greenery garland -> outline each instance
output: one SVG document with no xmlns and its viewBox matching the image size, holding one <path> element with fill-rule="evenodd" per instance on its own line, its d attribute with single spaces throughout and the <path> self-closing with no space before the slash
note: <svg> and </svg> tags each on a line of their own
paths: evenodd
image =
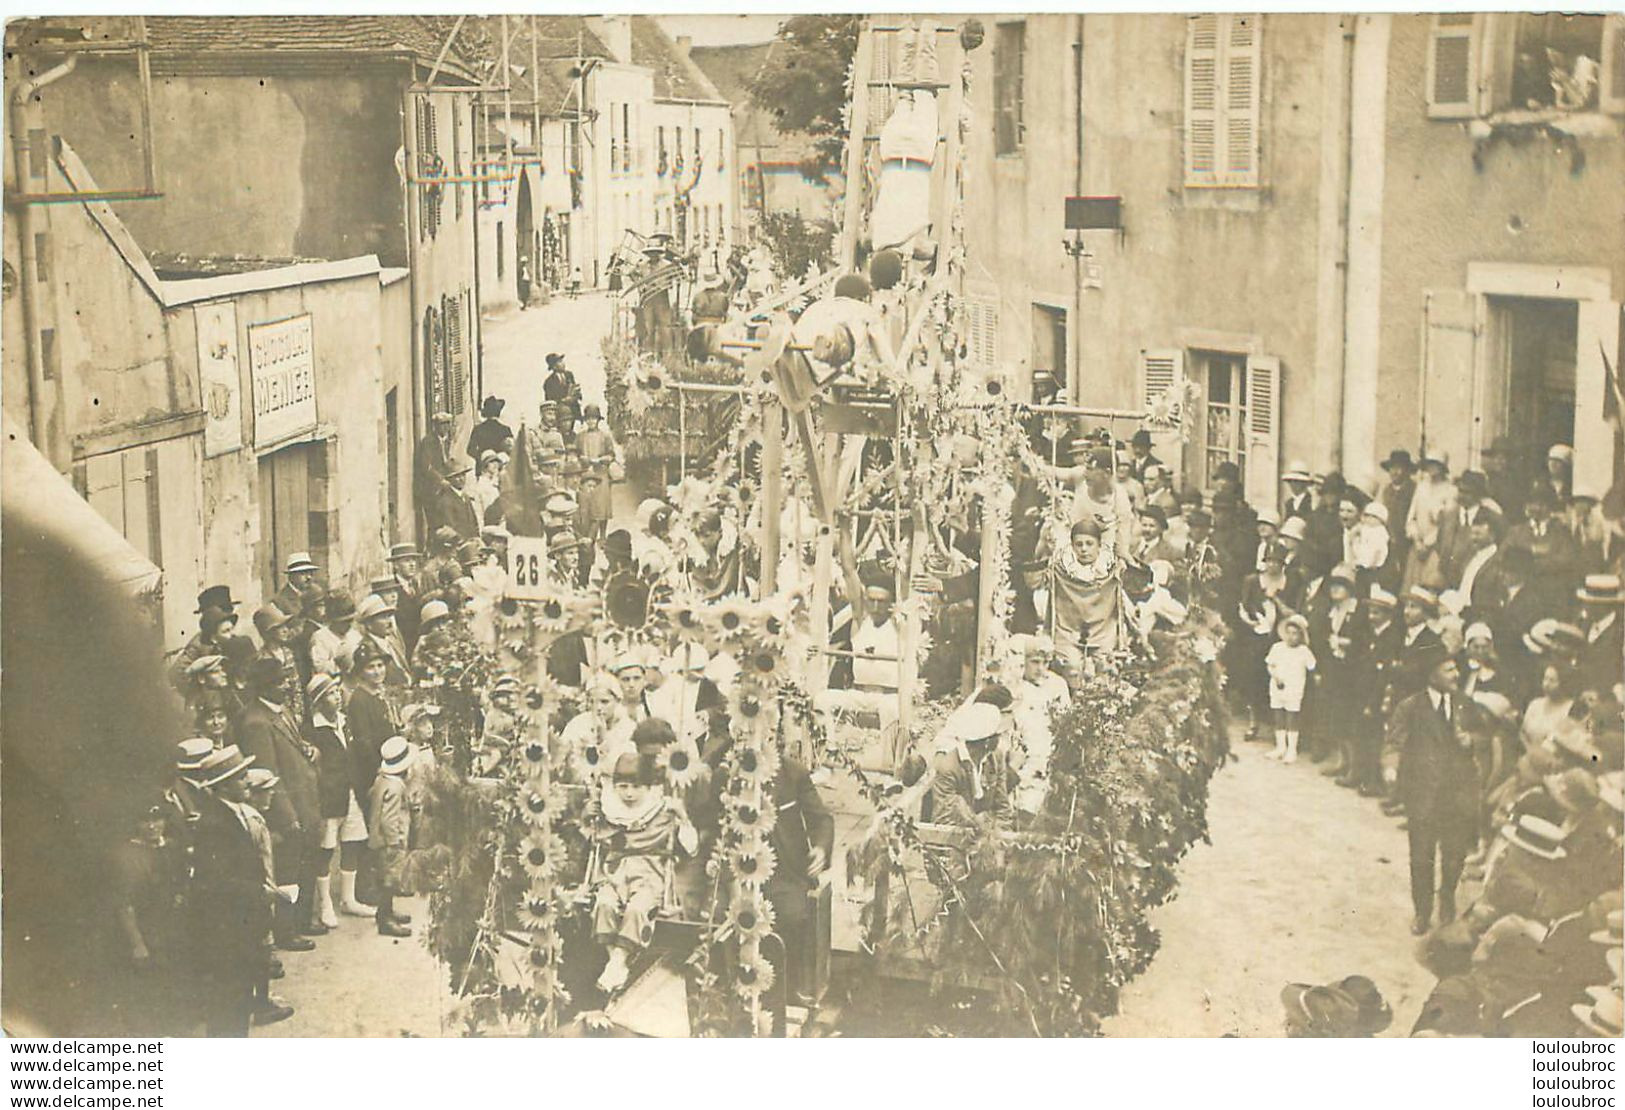
<svg viewBox="0 0 1625 1110">
<path fill-rule="evenodd" d="M 923 872 L 937 890 L 941 901 L 924 923 L 909 909 L 907 881 L 893 883 L 887 933 L 877 947 L 887 955 L 929 959 L 948 994 L 973 986 L 991 993 L 991 1005 L 945 1011 L 958 1016 L 938 1031 L 962 1035 L 1093 1035 L 1116 1008 L 1120 988 L 1150 963 L 1159 942 L 1146 914 L 1173 895 L 1177 885 L 1176 864 L 1193 843 L 1207 838 L 1206 803 L 1209 779 L 1229 754 L 1220 676 L 1211 659 L 1212 621 L 1198 610 L 1186 630 L 1171 637 L 1159 662 L 1132 661 L 1096 674 L 1054 718 L 1049 794 L 1043 810 L 1011 833 L 989 822 L 968 832 L 968 843 L 957 853 L 922 850 L 917 828 L 895 811 L 883 811 L 873 837 L 848 858 L 871 883 L 883 867 L 902 877 Z"/>
</svg>

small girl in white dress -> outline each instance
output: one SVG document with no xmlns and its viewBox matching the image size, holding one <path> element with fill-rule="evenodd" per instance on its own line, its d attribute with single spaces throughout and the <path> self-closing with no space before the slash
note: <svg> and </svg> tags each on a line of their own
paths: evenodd
<svg viewBox="0 0 1625 1110">
<path fill-rule="evenodd" d="M 1276 747 L 1267 757 L 1289 763 L 1296 763 L 1299 738 L 1299 718 L 1309 673 L 1316 668 L 1315 656 L 1306 643 L 1308 624 L 1304 617 L 1295 614 L 1282 621 L 1279 631 L 1280 637 L 1271 647 L 1266 656 L 1266 665 L 1270 679 L 1270 706 L 1275 718 Z"/>
</svg>

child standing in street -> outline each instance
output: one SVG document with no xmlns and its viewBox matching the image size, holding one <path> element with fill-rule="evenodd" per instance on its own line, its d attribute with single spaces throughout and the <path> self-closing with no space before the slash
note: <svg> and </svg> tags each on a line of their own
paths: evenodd
<svg viewBox="0 0 1625 1110">
<path fill-rule="evenodd" d="M 1308 622 L 1302 615 L 1294 614 L 1282 621 L 1279 631 L 1281 637 L 1271 646 L 1265 658 L 1270 680 L 1269 704 L 1275 719 L 1276 747 L 1267 757 L 1287 763 L 1296 763 L 1299 738 L 1299 718 L 1309 673 L 1315 669 L 1315 656 L 1307 644 Z"/>
<path fill-rule="evenodd" d="M 370 791 L 366 824 L 369 831 L 369 848 L 379 855 L 379 894 L 376 910 L 376 921 L 379 934 L 392 937 L 410 937 L 411 929 L 394 910 L 393 901 L 396 894 L 406 893 L 402 873 L 405 856 L 411 841 L 412 808 L 408 794 L 407 773 L 413 761 L 413 748 L 403 735 L 386 739 L 380 749 L 381 764 Z"/>
</svg>

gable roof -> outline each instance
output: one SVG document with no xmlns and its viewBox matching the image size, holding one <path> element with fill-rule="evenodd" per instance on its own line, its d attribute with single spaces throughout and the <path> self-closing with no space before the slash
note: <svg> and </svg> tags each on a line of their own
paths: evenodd
<svg viewBox="0 0 1625 1110">
<path fill-rule="evenodd" d="M 439 54 L 445 38 L 423 17 L 355 14 L 339 16 L 154 16 L 146 19 L 148 41 L 154 54 L 228 54 L 233 53 L 401 55 L 432 63 Z M 455 41 L 442 64 L 466 76 L 465 61 Z"/>
<path fill-rule="evenodd" d="M 727 103 L 726 99 L 711 82 L 702 69 L 683 53 L 651 16 L 631 16 L 632 64 L 649 69 L 653 73 L 654 94 L 657 99 L 676 99 Z"/>
<path fill-rule="evenodd" d="M 703 47 L 697 46 L 692 49 L 690 57 L 725 98 L 737 108 L 745 108 L 750 106 L 750 85 L 770 62 L 778 44 L 776 40 L 764 43 Z"/>
</svg>

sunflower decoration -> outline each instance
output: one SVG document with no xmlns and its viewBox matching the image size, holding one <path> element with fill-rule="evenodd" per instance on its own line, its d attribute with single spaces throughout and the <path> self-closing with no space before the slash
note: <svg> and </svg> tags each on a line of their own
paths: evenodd
<svg viewBox="0 0 1625 1110">
<path fill-rule="evenodd" d="M 764 787 L 775 778 L 778 767 L 777 750 L 771 745 L 758 746 L 739 746 L 734 750 L 731 768 L 735 782 L 746 789 Z M 743 795 L 744 789 L 736 789 L 734 793 Z"/>
<path fill-rule="evenodd" d="M 520 805 L 527 821 L 538 828 L 545 829 L 555 815 L 557 808 L 555 799 L 550 792 L 542 789 L 539 783 L 532 783 L 521 790 Z"/>
<path fill-rule="evenodd" d="M 730 861 L 734 876 L 743 883 L 760 884 L 772 875 L 776 861 L 771 845 L 760 839 L 747 839 L 731 854 Z"/>
<path fill-rule="evenodd" d="M 774 973 L 771 964 L 757 952 L 753 957 L 745 954 L 736 972 L 735 982 L 741 994 L 748 996 L 764 994 L 774 982 Z"/>
<path fill-rule="evenodd" d="M 671 790 L 681 791 L 695 784 L 703 776 L 706 764 L 689 745 L 679 742 L 667 745 L 658 757 L 657 765 Z"/>
<path fill-rule="evenodd" d="M 519 860 L 526 873 L 534 880 L 544 880 L 552 877 L 554 867 L 563 860 L 562 845 L 552 837 L 539 830 L 534 830 L 519 843 Z"/>
<path fill-rule="evenodd" d="M 776 824 L 776 812 L 770 800 L 757 797 L 754 791 L 748 795 L 724 799 L 733 819 L 734 827 L 748 835 L 765 836 Z"/>
<path fill-rule="evenodd" d="M 587 626 L 595 618 L 599 606 L 598 599 L 590 595 L 580 594 L 561 586 L 557 593 L 535 606 L 534 626 L 538 632 L 554 638 Z"/>
<path fill-rule="evenodd" d="M 557 910 L 551 897 L 546 891 L 532 890 L 526 896 L 519 909 L 519 921 L 525 929 L 536 931 L 553 929 L 557 923 Z"/>
<path fill-rule="evenodd" d="M 627 366 L 625 404 L 629 415 L 634 418 L 641 418 L 661 400 L 661 395 L 666 383 L 666 370 L 656 357 L 645 354 L 640 356 Z"/>
<path fill-rule="evenodd" d="M 764 898 L 751 898 L 747 897 L 734 906 L 729 919 L 741 941 L 763 939 L 771 933 L 775 922 L 771 904 Z"/>
<path fill-rule="evenodd" d="M 742 667 L 741 673 L 728 696 L 728 714 L 737 732 L 752 732 L 770 727 L 776 720 L 777 702 L 771 690 Z"/>
<path fill-rule="evenodd" d="M 726 597 L 706 607 L 701 612 L 702 622 L 717 645 L 735 648 L 744 644 L 757 622 L 753 611 L 755 606 L 746 599 L 738 597 Z"/>
<path fill-rule="evenodd" d="M 747 645 L 737 653 L 741 674 L 759 682 L 770 682 L 780 677 L 784 672 L 785 657 L 781 650 L 764 643 Z"/>
<path fill-rule="evenodd" d="M 707 631 L 700 612 L 689 600 L 672 603 L 664 607 L 675 631 L 681 636 L 693 639 L 703 638 Z"/>
<path fill-rule="evenodd" d="M 549 755 L 548 745 L 540 736 L 532 735 L 519 744 L 517 750 L 525 771 L 529 775 L 535 775 L 546 765 Z"/>
<path fill-rule="evenodd" d="M 578 749 L 575 760 L 575 767 L 578 781 L 591 782 L 602 774 L 606 769 L 607 753 L 602 743 L 596 738 L 591 738 Z"/>
</svg>

